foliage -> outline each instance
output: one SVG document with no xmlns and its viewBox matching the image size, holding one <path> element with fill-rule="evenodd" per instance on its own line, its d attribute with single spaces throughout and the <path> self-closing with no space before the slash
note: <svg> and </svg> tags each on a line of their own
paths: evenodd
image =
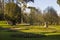
<svg viewBox="0 0 60 40">
<path fill-rule="evenodd" d="M 27 7 L 31 9 L 30 16 L 29 15 L 30 19 L 30 23 L 31 25 L 35 24 L 39 24 L 38 25 L 42 23 L 43 21 L 43 19 L 41 11 L 40 11 L 34 7 Z"/>
<path fill-rule="evenodd" d="M 29 23 L 29 15 L 26 13 L 24 13 L 23 16 L 23 22 L 25 23 Z"/>
<path fill-rule="evenodd" d="M 58 16 L 56 11 L 54 11 L 56 10 L 51 7 L 48 7 L 43 14 L 40 12 L 42 11 L 40 11 L 34 7 L 28 7 L 30 10 L 31 8 L 31 10 L 30 14 L 26 13 L 24 13 L 24 12 L 27 7 L 27 2 L 31 2 L 29 1 L 34 2 L 34 0 L 16 0 L 16 3 L 14 3 L 14 0 L 9 1 L 9 0 L 8 1 L 5 5 L 4 12 L 4 14 L 2 13 L 0 11 L 1 14 L 0 19 L 2 19 L 3 15 L 6 16 L 4 17 L 6 21 L 7 20 L 9 24 L 12 24 L 10 25 L 14 24 L 15 25 L 17 23 L 21 23 L 23 20 L 23 23 L 38 24 L 38 25 L 43 24 L 44 24 L 45 21 L 49 22 L 49 24 L 58 24 L 59 20 L 59 16 Z M 17 5 L 20 4 L 21 6 L 20 2 L 23 4 L 22 7 Z M 59 2 L 60 4 L 59 0 L 57 0 Z M 19 2 L 19 3 L 18 4 L 18 2 Z"/>
<path fill-rule="evenodd" d="M 50 22 L 48 23 L 53 24 L 58 23 L 59 19 L 59 18 L 56 11 L 54 11 L 56 10 L 51 7 L 48 7 L 44 12 L 44 17 L 45 21 Z"/>
<path fill-rule="evenodd" d="M 4 20 L 4 13 L 2 12 L 4 12 L 2 3 L 1 2 L 0 0 L 0 20 Z"/>
<path fill-rule="evenodd" d="M 27 2 L 31 1 L 34 2 L 34 0 L 18 0 L 21 2 Z"/>
<path fill-rule="evenodd" d="M 57 0 L 57 2 L 60 6 L 60 0 Z"/>
<path fill-rule="evenodd" d="M 7 21 L 11 21 L 13 25 L 15 22 L 15 25 L 17 21 L 18 23 L 19 19 L 22 20 L 20 19 L 21 17 L 21 9 L 17 4 L 13 3 L 7 3 L 5 6 L 5 10 L 4 15 L 5 13 L 5 18 Z"/>
<path fill-rule="evenodd" d="M 0 11 L 0 20 L 4 20 L 4 13 Z"/>
</svg>

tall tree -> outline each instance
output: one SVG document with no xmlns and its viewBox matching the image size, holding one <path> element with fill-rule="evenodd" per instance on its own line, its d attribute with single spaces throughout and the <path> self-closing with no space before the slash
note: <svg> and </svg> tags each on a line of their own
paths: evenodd
<svg viewBox="0 0 60 40">
<path fill-rule="evenodd" d="M 54 8 L 50 7 L 46 8 L 47 9 L 43 12 L 45 13 L 44 16 L 45 21 L 51 23 L 49 24 L 53 24 L 54 22 L 54 24 L 58 22 L 58 17 L 57 13 Z"/>
<path fill-rule="evenodd" d="M 42 16 L 41 11 L 40 11 L 34 7 L 27 7 L 30 8 L 31 12 L 30 13 L 30 23 L 31 25 L 36 24 L 37 25 L 42 23 L 42 18 L 43 20 Z"/>
<path fill-rule="evenodd" d="M 33 25 L 35 20 L 35 7 L 27 7 L 31 9 L 30 16 L 30 25 Z"/>
<path fill-rule="evenodd" d="M 3 20 L 4 18 L 4 9 L 3 5 L 4 1 L 2 0 L 0 0 L 0 20 Z"/>
<path fill-rule="evenodd" d="M 13 2 L 16 1 L 17 4 L 21 2 L 23 5 L 21 8 L 22 10 L 21 9 L 22 12 L 20 16 L 21 16 L 21 23 L 23 19 L 22 17 L 23 13 L 23 12 L 27 6 L 27 2 L 31 1 L 34 2 L 34 0 L 12 0 L 8 0 L 8 4 L 9 3 L 15 3 Z M 11 5 L 9 4 L 9 7 L 6 7 L 9 9 L 7 10 L 9 14 L 11 12 L 9 11 L 11 7 Z M 12 11 L 14 10 L 12 9 L 11 9 Z M 13 8 L 13 7 L 12 6 L 12 8 Z M 5 7 L 5 9 L 6 9 L 6 8 Z M 11 13 L 11 15 L 12 15 L 12 14 Z"/>
<path fill-rule="evenodd" d="M 21 19 L 21 9 L 17 4 L 13 3 L 7 3 L 5 6 L 5 10 L 4 8 L 5 12 L 4 15 L 5 13 L 5 18 L 9 23 L 9 20 L 12 25 L 16 25 L 16 24 L 19 20 L 21 23 L 20 19 L 21 21 L 20 17 Z"/>
<path fill-rule="evenodd" d="M 23 6 L 21 7 L 22 11 L 21 9 L 22 12 L 21 21 L 22 24 L 23 22 L 23 14 L 26 7 L 27 9 L 27 2 L 32 1 L 30 2 L 34 2 L 34 0 L 17 0 L 21 2 L 20 4 L 20 6 L 22 2 Z M 17 3 L 18 3 L 18 2 L 17 1 Z"/>
</svg>

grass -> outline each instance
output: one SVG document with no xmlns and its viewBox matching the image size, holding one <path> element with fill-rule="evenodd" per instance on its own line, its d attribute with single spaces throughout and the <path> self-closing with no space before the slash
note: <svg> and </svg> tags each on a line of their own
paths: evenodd
<svg viewBox="0 0 60 40">
<path fill-rule="evenodd" d="M 0 21 L 0 40 L 60 40 L 60 25 L 49 25 L 49 28 L 45 28 L 42 26 L 35 26 L 25 25 L 21 25 L 11 26 L 7 24 L 6 25 L 6 21 Z M 18 30 L 11 30 L 7 28 L 14 28 L 12 27 L 18 28 L 22 28 Z M 27 38 L 24 38 L 25 37 Z M 28 37 L 29 37 L 29 38 L 28 39 Z M 33 38 L 30 38 L 31 37 Z"/>
<path fill-rule="evenodd" d="M 11 37 L 12 34 L 19 34 L 19 32 L 1 32 L 0 35 L 0 40 L 60 40 L 60 35 L 49 35 L 45 37 L 35 38 L 25 38 L 15 37 Z"/>
</svg>

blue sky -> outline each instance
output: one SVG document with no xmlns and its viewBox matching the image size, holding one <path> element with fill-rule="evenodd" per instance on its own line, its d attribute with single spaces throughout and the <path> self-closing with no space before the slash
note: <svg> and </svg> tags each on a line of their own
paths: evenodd
<svg viewBox="0 0 60 40">
<path fill-rule="evenodd" d="M 28 4 L 29 6 L 33 6 L 43 11 L 43 9 L 44 11 L 46 7 L 47 8 L 49 6 L 53 7 L 57 12 L 59 15 L 60 11 L 60 7 L 57 3 L 56 1 L 58 0 L 35 0 L 34 3 L 30 2 Z"/>
</svg>

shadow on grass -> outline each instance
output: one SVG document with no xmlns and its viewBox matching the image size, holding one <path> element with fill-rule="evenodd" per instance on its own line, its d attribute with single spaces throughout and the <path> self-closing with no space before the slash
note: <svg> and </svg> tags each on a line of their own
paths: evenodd
<svg viewBox="0 0 60 40">
<path fill-rule="evenodd" d="M 48 35 L 48 36 L 43 39 L 47 40 L 60 40 L 60 35 Z"/>
<path fill-rule="evenodd" d="M 0 27 L 0 31 L 5 30 L 2 32 L 9 32 L 13 33 L 9 36 L 11 37 L 22 38 L 36 38 L 47 37 L 45 35 L 41 34 L 39 34 L 27 33 L 17 30 L 12 30 L 9 28 L 4 28 Z"/>
<path fill-rule="evenodd" d="M 24 39 L 24 38 L 30 38 L 30 39 L 28 39 L 28 40 L 60 40 L 60 34 L 57 35 L 48 35 L 48 36 L 44 35 L 44 33 L 41 34 L 25 33 L 25 32 L 22 32 L 17 30 L 12 30 L 8 28 L 3 28 L 2 27 L 0 28 L 0 32 L 1 30 L 7 30 L 2 32 L 2 35 L 0 34 L 4 40 L 4 38 L 8 40 L 8 39 L 11 39 L 12 40 L 12 39 L 19 38 L 19 40 L 20 40 L 21 37 L 22 39 L 27 40 L 27 39 Z M 7 32 L 7 33 L 4 33 L 4 32 Z M 18 39 L 16 39 L 16 40 L 18 40 Z M 34 38 L 34 39 L 31 39 Z M 8 38 L 8 37 L 10 37 Z M 3 35 L 3 36 L 2 35 Z"/>
<path fill-rule="evenodd" d="M 12 34 L 11 37 L 23 38 L 39 38 L 46 37 L 46 36 L 42 34 L 38 34 L 28 33 L 20 32 L 20 34 Z"/>
</svg>

